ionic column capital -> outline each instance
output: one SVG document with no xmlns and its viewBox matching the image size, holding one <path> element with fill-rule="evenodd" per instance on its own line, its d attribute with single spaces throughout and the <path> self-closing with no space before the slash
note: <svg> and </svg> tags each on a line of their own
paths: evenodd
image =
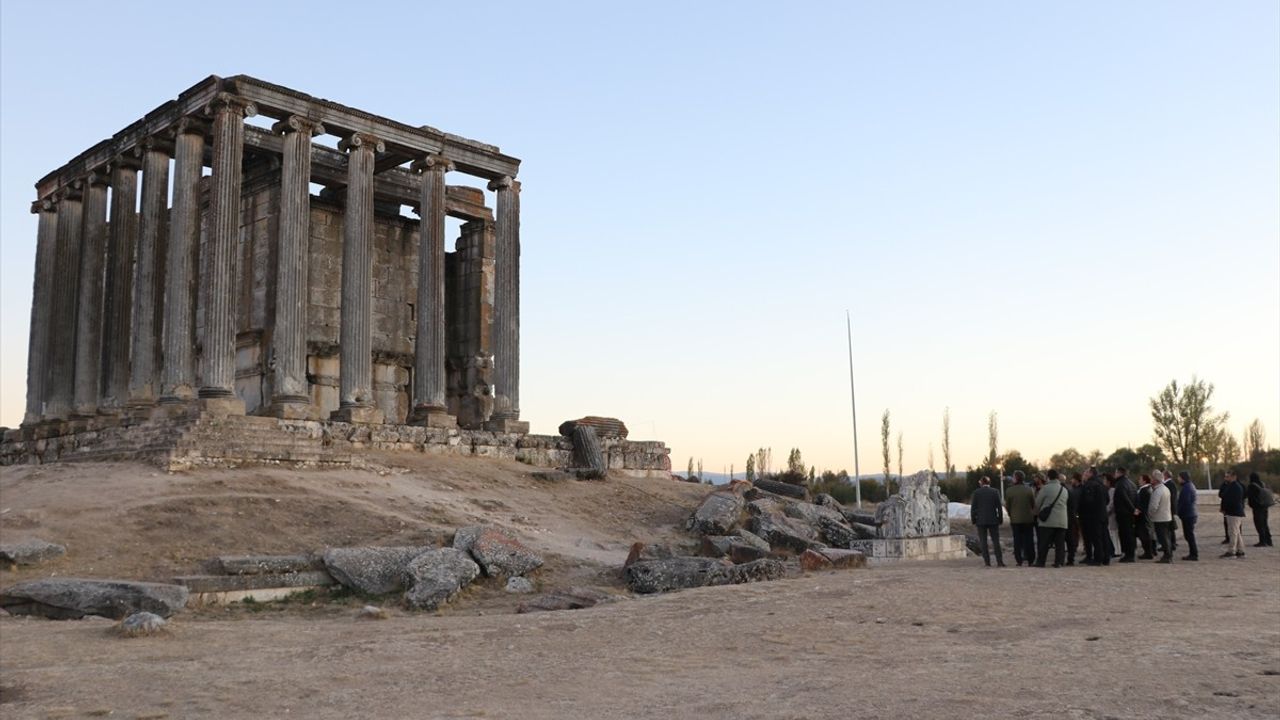
<svg viewBox="0 0 1280 720">
<path fill-rule="evenodd" d="M 410 167 L 412 171 L 422 173 L 433 170 L 437 170 L 443 172 L 449 172 L 455 170 L 455 166 L 453 162 L 444 156 L 436 154 L 428 154 L 417 160 L 413 161 Z"/>
<path fill-rule="evenodd" d="M 294 132 L 305 132 L 312 136 L 324 134 L 326 131 L 320 121 L 297 115 L 290 115 L 290 116 L 273 124 L 271 129 L 273 133 L 280 134 L 288 134 Z"/>
<path fill-rule="evenodd" d="M 85 183 L 89 186 L 110 186 L 110 177 L 109 173 L 114 164 L 88 172 L 84 179 Z"/>
<path fill-rule="evenodd" d="M 194 134 L 203 137 L 207 136 L 211 130 L 210 125 L 207 119 L 195 116 L 184 116 L 175 123 L 173 127 L 175 136 L 185 134 Z"/>
<path fill-rule="evenodd" d="M 81 200 L 83 196 L 84 182 L 82 179 L 74 179 L 66 185 L 58 189 L 56 196 L 57 201 L 66 200 L 71 200 L 76 201 Z"/>
<path fill-rule="evenodd" d="M 51 197 L 40 199 L 32 202 L 30 210 L 31 214 L 38 214 L 42 212 L 56 212 L 57 206 L 56 195 Z"/>
<path fill-rule="evenodd" d="M 490 191 L 495 191 L 507 189 L 513 189 L 518 187 L 514 179 L 509 176 L 504 176 L 489 182 L 487 186 Z"/>
<path fill-rule="evenodd" d="M 146 151 L 156 151 L 164 153 L 172 157 L 174 150 L 174 143 L 171 137 L 167 137 L 167 133 L 163 135 L 153 135 L 142 140 L 134 149 L 134 154 L 138 157 L 142 157 Z"/>
<path fill-rule="evenodd" d="M 141 170 L 141 165 L 142 149 L 139 147 L 134 147 L 128 151 L 118 155 L 109 162 L 106 170 L 113 171 L 117 169 L 132 170 Z"/>
<path fill-rule="evenodd" d="M 204 114 L 211 117 L 221 113 L 228 113 L 240 115 L 244 117 L 251 117 L 257 114 L 257 106 L 249 99 L 227 92 L 220 92 L 204 107 Z"/>
<path fill-rule="evenodd" d="M 364 148 L 369 149 L 374 152 L 385 152 L 385 145 L 382 140 L 373 135 L 365 133 L 354 133 L 339 142 L 338 149 L 347 152 Z"/>
</svg>

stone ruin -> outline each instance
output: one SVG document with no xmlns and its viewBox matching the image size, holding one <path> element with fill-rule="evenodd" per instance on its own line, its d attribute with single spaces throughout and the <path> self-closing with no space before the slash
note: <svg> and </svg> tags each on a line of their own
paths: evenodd
<svg viewBox="0 0 1280 720">
<path fill-rule="evenodd" d="M 962 559 L 966 554 L 965 536 L 951 534 L 947 498 L 941 491 L 935 475 L 928 470 L 899 479 L 899 492 L 877 505 L 874 515 L 877 538 L 854 540 L 850 547 L 864 552 L 871 563 L 907 560 Z"/>
<path fill-rule="evenodd" d="M 0 463 L 158 455 L 169 465 L 270 461 L 338 464 L 363 447 L 494 455 L 545 465 L 573 448 L 566 438 L 529 435 L 519 403 L 520 161 L 496 147 L 424 126 L 406 124 L 239 74 L 205 79 L 39 180 L 32 212 L 38 216 L 25 415 L 21 427 L 4 434 Z M 670 471 L 664 446 L 602 437 L 610 467 L 642 471 Z M 447 247 L 447 217 L 462 221 L 452 251 Z M 457 176 L 479 179 L 481 187 L 449 182 Z"/>
</svg>

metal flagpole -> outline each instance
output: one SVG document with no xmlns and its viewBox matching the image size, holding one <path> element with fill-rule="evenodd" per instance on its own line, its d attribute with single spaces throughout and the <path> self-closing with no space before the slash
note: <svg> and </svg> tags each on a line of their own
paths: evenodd
<svg viewBox="0 0 1280 720">
<path fill-rule="evenodd" d="M 853 359 L 852 348 L 851 321 L 849 311 L 846 309 L 846 314 L 849 354 L 851 405 L 853 426 L 853 444 L 855 467 L 854 483 L 855 487 L 855 497 L 857 506 L 861 509 L 860 469 L 859 469 L 856 412 L 856 396 L 854 390 Z"/>
</svg>

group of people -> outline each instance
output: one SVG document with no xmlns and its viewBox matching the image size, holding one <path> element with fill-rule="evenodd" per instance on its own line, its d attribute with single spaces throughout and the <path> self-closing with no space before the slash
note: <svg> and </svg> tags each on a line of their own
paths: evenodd
<svg viewBox="0 0 1280 720">
<path fill-rule="evenodd" d="M 979 549 L 988 568 L 993 550 L 997 566 L 1005 568 L 999 530 L 1007 510 L 1013 537 L 1014 559 L 1018 566 L 1045 567 L 1050 549 L 1054 552 L 1052 567 L 1076 565 L 1077 550 L 1083 547 L 1082 565 L 1107 566 L 1114 559 L 1127 564 L 1140 559 L 1156 559 L 1161 563 L 1171 563 L 1177 548 L 1177 528 L 1180 522 L 1188 553 L 1182 560 L 1198 561 L 1199 553 L 1195 532 L 1198 517 L 1196 490 L 1187 471 L 1180 472 L 1177 479 L 1161 469 L 1142 475 L 1136 485 L 1122 466 L 1107 476 L 1092 467 L 1065 480 L 1057 470 L 1035 475 L 1029 484 L 1021 471 L 1015 472 L 1002 502 L 1001 493 L 990 485 L 990 477 L 982 477 L 971 498 L 970 517 L 978 532 Z M 1247 488 L 1228 470 L 1218 491 L 1227 547 L 1222 558 L 1241 558 L 1245 556 L 1241 531 L 1246 505 L 1251 509 L 1259 540 L 1253 547 L 1273 547 L 1267 512 L 1276 499 L 1256 472 L 1250 474 Z M 1136 555 L 1139 544 L 1143 555 Z"/>
</svg>

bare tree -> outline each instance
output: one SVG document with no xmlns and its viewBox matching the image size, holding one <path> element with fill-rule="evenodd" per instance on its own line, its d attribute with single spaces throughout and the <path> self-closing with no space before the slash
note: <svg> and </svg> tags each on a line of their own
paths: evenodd
<svg viewBox="0 0 1280 720">
<path fill-rule="evenodd" d="M 1190 384 L 1180 387 L 1176 379 L 1172 381 L 1156 396 L 1149 399 L 1155 440 L 1175 465 L 1186 465 L 1194 462 L 1199 456 L 1206 456 L 1221 443 L 1220 433 L 1228 418 L 1228 413 L 1216 414 L 1210 402 L 1214 389 L 1213 385 L 1193 376 Z"/>
<path fill-rule="evenodd" d="M 1256 418 L 1246 427 L 1243 452 L 1245 461 L 1251 461 L 1254 457 L 1254 455 L 1263 452 L 1266 448 L 1266 438 L 1265 429 L 1260 419 Z"/>
<path fill-rule="evenodd" d="M 889 442 L 890 432 L 890 412 L 886 409 L 882 416 L 881 438 L 882 444 L 883 466 L 886 489 L 890 481 L 891 470 L 890 463 L 890 446 Z"/>
<path fill-rule="evenodd" d="M 903 474 L 903 434 L 900 430 L 897 435 L 897 466 L 899 479 Z"/>
<path fill-rule="evenodd" d="M 948 481 L 953 478 L 953 468 L 951 460 L 950 427 L 950 419 L 949 406 L 944 410 L 943 421 L 943 427 L 942 450 L 944 462 L 944 473 Z"/>
<path fill-rule="evenodd" d="M 687 479 L 692 479 L 694 476 L 694 461 L 691 456 L 688 461 L 687 472 Z"/>
</svg>

